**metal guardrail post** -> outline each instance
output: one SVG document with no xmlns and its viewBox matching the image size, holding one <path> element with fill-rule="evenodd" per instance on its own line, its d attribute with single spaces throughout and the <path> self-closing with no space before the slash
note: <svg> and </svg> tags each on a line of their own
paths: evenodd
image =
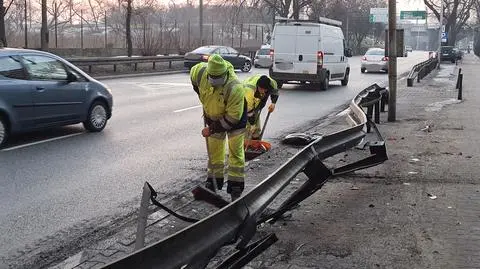
<svg viewBox="0 0 480 269">
<path fill-rule="evenodd" d="M 147 225 L 148 213 L 148 209 L 151 193 L 150 188 L 149 188 L 147 183 L 145 183 L 143 189 L 141 200 L 141 202 L 138 215 L 137 228 L 135 246 L 135 251 L 144 247 L 145 239 L 145 230 Z"/>
<path fill-rule="evenodd" d="M 169 69 L 173 68 L 172 67 L 172 61 L 169 61 Z"/>
<path fill-rule="evenodd" d="M 153 70 L 157 69 L 156 68 L 156 62 L 153 62 L 152 67 Z"/>
</svg>

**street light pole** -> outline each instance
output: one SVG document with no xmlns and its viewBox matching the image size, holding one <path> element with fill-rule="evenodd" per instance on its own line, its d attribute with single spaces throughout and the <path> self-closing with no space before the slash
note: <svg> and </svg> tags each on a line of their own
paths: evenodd
<svg viewBox="0 0 480 269">
<path fill-rule="evenodd" d="M 388 121 L 392 122 L 396 120 L 396 100 L 397 78 L 397 65 L 396 34 L 396 0 L 389 0 L 388 10 L 389 18 L 388 44 L 389 52 L 389 65 L 388 69 L 389 83 L 389 92 L 388 115 Z"/>
</svg>

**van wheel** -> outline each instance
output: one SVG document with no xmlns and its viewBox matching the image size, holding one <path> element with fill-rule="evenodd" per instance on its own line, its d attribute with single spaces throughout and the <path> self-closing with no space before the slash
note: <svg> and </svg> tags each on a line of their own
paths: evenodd
<svg viewBox="0 0 480 269">
<path fill-rule="evenodd" d="M 105 127 L 107 123 L 108 117 L 108 111 L 106 106 L 103 102 L 97 101 L 91 105 L 87 118 L 87 119 L 83 124 L 85 128 L 86 129 L 91 132 L 98 132 L 102 131 Z"/>
<path fill-rule="evenodd" d="M 4 145 L 7 139 L 8 134 L 7 123 L 5 119 L 0 115 L 0 149 Z"/>
<path fill-rule="evenodd" d="M 349 69 L 346 69 L 346 71 L 345 76 L 343 80 L 341 80 L 341 85 L 344 86 L 348 85 L 349 79 Z"/>
<path fill-rule="evenodd" d="M 324 91 L 328 90 L 329 86 L 329 74 L 327 73 L 323 81 L 323 82 L 320 83 L 320 89 Z"/>
<path fill-rule="evenodd" d="M 361 73 L 365 73 L 366 69 L 365 68 L 361 68 Z"/>
</svg>

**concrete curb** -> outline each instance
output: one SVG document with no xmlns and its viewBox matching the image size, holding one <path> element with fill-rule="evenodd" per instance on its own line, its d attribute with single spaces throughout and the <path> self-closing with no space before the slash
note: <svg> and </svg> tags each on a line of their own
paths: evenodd
<svg viewBox="0 0 480 269">
<path fill-rule="evenodd" d="M 97 76 L 93 76 L 95 79 L 100 80 L 116 79 L 123 78 L 132 78 L 148 76 L 165 75 L 177 74 L 184 73 L 189 73 L 187 72 L 189 71 L 181 69 L 183 70 L 168 71 L 162 72 L 138 73 L 134 74 L 123 74 L 113 75 Z"/>
</svg>

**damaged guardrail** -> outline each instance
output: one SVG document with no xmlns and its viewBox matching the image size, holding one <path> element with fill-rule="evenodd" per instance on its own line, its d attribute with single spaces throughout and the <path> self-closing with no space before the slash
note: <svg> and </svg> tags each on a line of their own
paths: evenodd
<svg viewBox="0 0 480 269">
<path fill-rule="evenodd" d="M 417 78 L 417 83 L 426 76 L 433 70 L 437 67 L 438 63 L 438 58 L 434 57 L 436 58 L 430 58 L 427 60 L 423 62 L 417 64 L 413 66 L 407 78 L 407 84 L 408 88 L 413 86 L 414 79 Z"/>
<path fill-rule="evenodd" d="M 236 251 L 217 268 L 241 268 L 274 243 L 278 238 L 272 233 L 251 244 L 258 224 L 267 222 L 272 223 L 279 219 L 284 213 L 319 190 L 330 177 L 377 165 L 388 159 L 384 140 L 373 122 L 369 121 L 361 106 L 372 107 L 382 101 L 386 93 L 386 89 L 373 85 L 359 93 L 351 102 L 347 116 L 347 120 L 351 127 L 338 132 L 320 137 L 302 149 L 254 188 L 238 199 L 222 208 L 213 214 L 170 236 L 147 247 L 142 248 L 127 256 L 111 263 L 103 267 L 112 269 L 123 268 L 205 268 L 222 246 L 236 244 Z M 329 168 L 321 161 L 358 145 L 365 139 L 367 132 L 367 124 L 375 130 L 376 138 L 372 141 L 364 144 L 369 145 L 371 156 L 341 167 Z M 305 183 L 284 201 L 277 209 L 270 213 L 264 212 L 267 207 L 289 184 L 299 173 L 304 173 L 308 178 Z M 146 182 L 144 192 L 152 194 L 151 199 L 155 199 L 156 193 Z M 141 218 L 140 222 L 144 223 L 146 218 Z M 137 244 L 142 245 L 141 239 Z M 148 199 L 142 199 L 143 203 Z"/>
</svg>

